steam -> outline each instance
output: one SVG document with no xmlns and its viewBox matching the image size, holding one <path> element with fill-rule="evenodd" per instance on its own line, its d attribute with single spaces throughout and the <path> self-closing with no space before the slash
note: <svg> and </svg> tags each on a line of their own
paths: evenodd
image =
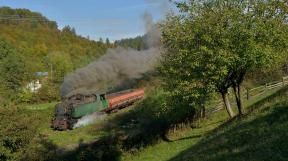
<svg viewBox="0 0 288 161">
<path fill-rule="evenodd" d="M 132 49 L 125 49 L 119 47 L 115 49 L 108 49 L 106 54 L 101 57 L 97 60 L 91 63 L 85 67 L 77 70 L 73 73 L 69 75 L 64 78 L 64 82 L 61 87 L 61 98 L 68 97 L 74 94 L 80 94 L 91 93 L 97 91 L 105 91 L 110 88 L 118 85 L 122 82 L 126 80 L 134 79 L 138 79 L 142 77 L 142 75 L 154 69 L 160 57 L 160 50 L 159 45 L 161 34 L 155 24 L 154 26 L 153 20 L 151 14 L 146 13 L 142 16 L 145 23 L 146 31 L 145 42 L 148 47 L 148 49 L 140 51 Z"/>
<path fill-rule="evenodd" d="M 157 3 L 160 5 L 158 6 L 161 12 L 165 14 L 167 12 L 170 10 L 170 5 L 169 4 L 174 1 L 170 0 L 156 0 L 158 1 L 152 0 L 145 0 L 147 4 L 148 3 L 149 4 L 153 3 Z"/>
<path fill-rule="evenodd" d="M 73 127 L 73 129 L 83 126 L 84 126 L 95 123 L 98 121 L 103 120 L 106 116 L 106 114 L 98 113 L 93 113 L 93 114 L 85 116 L 79 119 L 77 122 Z"/>
</svg>

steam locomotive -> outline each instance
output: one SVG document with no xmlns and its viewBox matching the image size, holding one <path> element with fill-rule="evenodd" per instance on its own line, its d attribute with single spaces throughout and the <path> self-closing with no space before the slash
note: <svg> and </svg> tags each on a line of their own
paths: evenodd
<svg viewBox="0 0 288 161">
<path fill-rule="evenodd" d="M 140 100 L 144 95 L 144 89 L 130 89 L 132 90 L 127 90 L 115 93 L 109 94 L 91 94 L 87 95 L 77 94 L 65 99 L 60 103 L 55 106 L 55 115 L 52 121 L 52 127 L 56 130 L 60 130 L 60 131 L 69 129 L 73 129 L 73 127 L 77 122 L 81 118 L 84 116 L 89 115 L 96 112 L 99 113 L 109 113 L 116 110 L 124 108 L 131 105 L 138 100 Z"/>
</svg>

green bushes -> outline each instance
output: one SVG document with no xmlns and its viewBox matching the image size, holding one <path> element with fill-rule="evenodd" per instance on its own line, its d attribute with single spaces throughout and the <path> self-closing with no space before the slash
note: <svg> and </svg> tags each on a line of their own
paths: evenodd
<svg viewBox="0 0 288 161">
<path fill-rule="evenodd" d="M 20 110 L 15 107 L 5 108 L 0 107 L 0 118 L 1 122 L 0 129 L 0 159 L 1 161 L 16 160 L 20 157 L 23 151 L 30 143 L 33 139 L 36 134 L 37 124 L 38 124 L 37 119 L 34 118 L 28 115 L 24 112 Z"/>
<path fill-rule="evenodd" d="M 44 102 L 49 102 L 57 100 L 59 101 L 60 99 L 60 93 L 59 89 L 60 89 L 59 85 L 51 83 L 46 83 L 48 84 L 44 84 L 40 90 L 38 91 L 37 96 L 39 101 Z"/>
<path fill-rule="evenodd" d="M 58 101 L 60 100 L 59 85 L 48 82 L 42 85 L 42 86 L 38 91 L 34 93 L 26 89 L 25 89 L 20 93 L 18 94 L 16 99 L 14 101 L 17 103 L 27 103 L 32 104 L 46 102 Z"/>
</svg>

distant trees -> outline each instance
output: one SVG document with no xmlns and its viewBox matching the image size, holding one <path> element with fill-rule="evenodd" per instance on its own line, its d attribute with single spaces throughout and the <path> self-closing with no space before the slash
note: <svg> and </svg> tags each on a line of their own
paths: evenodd
<svg viewBox="0 0 288 161">
<path fill-rule="evenodd" d="M 64 26 L 62 30 L 63 33 L 69 33 L 73 35 L 77 35 L 76 34 L 75 28 L 71 27 L 68 25 L 69 26 Z"/>
<path fill-rule="evenodd" d="M 234 113 L 229 102 L 228 95 L 228 89 L 232 86 L 240 115 L 243 113 L 243 105 L 241 95 L 241 85 L 244 80 L 247 73 L 262 68 L 273 68 L 273 63 L 280 61 L 283 54 L 287 49 L 287 42 L 288 38 L 286 33 L 288 32 L 287 23 L 288 6 L 286 1 L 247 1 L 249 0 L 242 1 L 234 0 L 230 1 L 222 0 L 191 1 L 184 3 L 176 3 L 181 12 L 181 16 L 173 15 L 168 16 L 167 21 L 162 25 L 163 33 L 163 43 L 167 50 L 167 54 L 164 57 L 162 72 L 167 79 L 170 89 L 184 88 L 189 89 L 196 95 L 200 97 L 207 94 L 197 90 L 200 86 L 209 91 L 215 91 L 221 94 L 229 116 L 233 117 Z"/>
<path fill-rule="evenodd" d="M 104 42 L 102 38 L 100 36 L 99 41 L 102 45 Z"/>
<path fill-rule="evenodd" d="M 36 12 L 32 12 L 27 9 L 13 9 L 9 7 L 0 7 L 0 24 L 12 24 L 16 25 L 23 24 L 29 25 L 31 27 L 36 27 L 39 25 L 46 26 L 50 28 L 57 28 L 57 25 L 55 21 L 50 21 L 45 17 L 41 15 L 42 14 Z"/>
<path fill-rule="evenodd" d="M 66 74 L 73 71 L 73 65 L 69 54 L 60 52 L 53 52 L 48 55 L 47 58 L 46 62 L 50 69 L 49 72 L 50 78 L 52 78 L 51 82 L 52 81 L 57 82 L 59 83 L 62 83 Z"/>
<path fill-rule="evenodd" d="M 33 12 L 26 9 L 12 9 L 8 7 L 0 7 L 0 38 L 0 70 L 1 74 L 0 79 L 0 97 L 4 95 L 6 96 L 11 95 L 17 98 L 22 98 L 11 93 L 18 91 L 17 94 L 30 82 L 36 79 L 35 76 L 35 72 L 51 72 L 51 65 L 53 69 L 53 81 L 43 81 L 44 88 L 39 92 L 32 96 L 35 98 L 42 93 L 51 93 L 50 100 L 58 96 L 51 96 L 58 91 L 64 76 L 68 73 L 77 68 L 82 67 L 106 52 L 106 49 L 114 46 L 89 40 L 76 34 L 75 29 L 69 26 L 65 26 L 62 30 L 59 30 L 56 23 L 47 19 L 39 13 Z M 55 91 L 51 91 L 52 88 Z"/>
<path fill-rule="evenodd" d="M 145 48 L 144 37 L 145 36 L 138 36 L 134 38 L 129 38 L 118 40 L 115 41 L 115 45 L 118 46 L 120 46 L 126 48 L 132 48 L 138 50 L 144 49 Z"/>
<path fill-rule="evenodd" d="M 110 45 L 110 41 L 109 38 L 106 38 L 106 42 L 105 40 L 106 45 Z"/>
</svg>

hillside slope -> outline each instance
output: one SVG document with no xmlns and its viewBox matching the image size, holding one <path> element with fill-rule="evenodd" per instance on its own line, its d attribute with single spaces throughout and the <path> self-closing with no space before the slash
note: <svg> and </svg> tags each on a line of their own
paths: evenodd
<svg viewBox="0 0 288 161">
<path fill-rule="evenodd" d="M 28 83 L 36 80 L 35 72 L 48 72 L 49 78 L 45 85 L 46 89 L 42 92 L 43 96 L 40 98 L 44 101 L 49 101 L 58 97 L 59 86 L 63 81 L 64 76 L 78 68 L 86 65 L 105 53 L 107 48 L 113 47 L 113 44 L 90 40 L 81 36 L 77 35 L 75 29 L 68 26 L 65 26 L 62 30 L 58 29 L 56 22 L 50 20 L 38 13 L 25 9 L 12 9 L 8 7 L 0 7 L 0 72 L 5 73 L 0 79 L 1 82 L 5 82 L 0 85 L 0 99 L 9 95 L 17 97 L 13 99 L 20 99 L 25 102 L 33 102 L 31 94 L 26 92 L 21 95 L 17 95 L 23 92 L 22 90 Z"/>
<path fill-rule="evenodd" d="M 92 41 L 86 38 L 77 35 L 75 29 L 68 26 L 65 27 L 61 30 L 58 29 L 56 22 L 50 20 L 43 16 L 39 13 L 35 12 L 25 9 L 12 9 L 8 7 L 0 7 L 0 36 L 9 42 L 13 46 L 21 51 L 28 57 L 35 59 L 40 62 L 48 55 L 54 52 L 60 52 L 69 54 L 75 68 L 87 64 L 87 60 L 89 62 L 94 58 L 104 53 L 107 47 L 111 47 L 101 42 Z"/>
<path fill-rule="evenodd" d="M 187 161 L 245 161 L 249 160 L 258 161 L 283 161 L 288 159 L 288 143 L 286 139 L 288 136 L 288 110 L 287 89 L 283 89 L 278 92 L 256 103 L 247 109 L 249 114 L 241 118 L 237 118 L 227 122 L 227 116 L 223 118 L 226 115 L 224 111 L 215 114 L 210 118 L 202 122 L 198 128 L 194 129 L 186 129 L 171 136 L 171 142 L 163 142 L 159 144 L 145 148 L 141 152 L 134 154 L 127 154 L 124 156 L 124 160 L 147 161 L 152 160 Z"/>
</svg>

